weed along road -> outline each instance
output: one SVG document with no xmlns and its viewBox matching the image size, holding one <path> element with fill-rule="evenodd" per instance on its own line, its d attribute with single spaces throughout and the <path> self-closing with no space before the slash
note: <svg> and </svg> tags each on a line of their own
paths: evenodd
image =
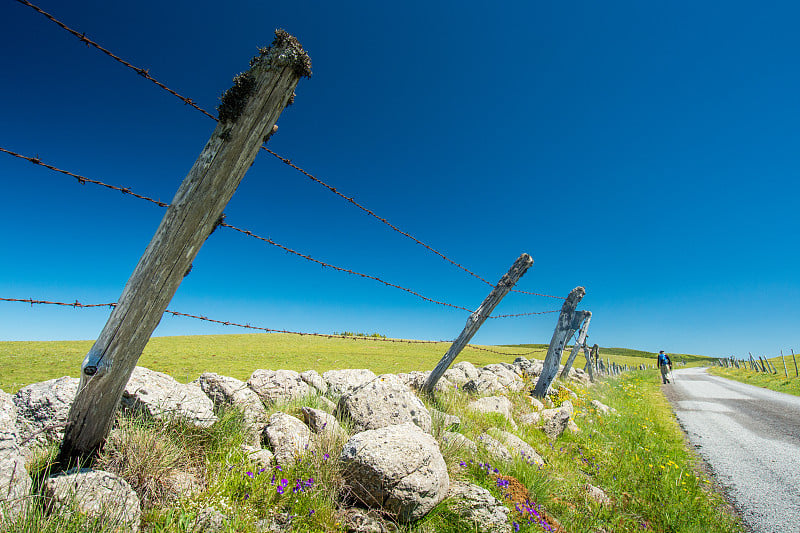
<svg viewBox="0 0 800 533">
<path fill-rule="evenodd" d="M 746 524 L 754 533 L 800 533 L 800 397 L 772 391 L 710 375 L 702 368 L 675 370 L 673 383 L 662 387 L 689 439 L 713 471 L 717 479 L 725 488 L 730 500 L 740 511 Z"/>
</svg>

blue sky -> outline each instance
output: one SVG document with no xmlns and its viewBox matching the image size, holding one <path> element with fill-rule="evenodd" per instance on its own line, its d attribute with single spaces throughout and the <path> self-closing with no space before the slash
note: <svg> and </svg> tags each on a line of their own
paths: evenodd
<svg viewBox="0 0 800 533">
<path fill-rule="evenodd" d="M 490 8 L 485 3 L 279 2 L 62 2 L 39 0 L 37 5 L 210 111 L 233 78 L 279 26 L 296 36 L 312 56 L 313 76 L 300 82 L 295 104 L 285 111 L 269 147 L 494 283 L 523 251 L 536 260 L 518 287 L 564 297 L 576 285 L 587 287 L 581 307 L 593 311 L 590 340 L 601 345 L 712 355 L 776 354 L 781 349 L 800 349 L 797 210 L 800 130 L 800 74 L 797 67 L 799 5 L 793 3 L 516 2 Z M 3 125 L 0 146 L 86 176 L 169 201 L 213 129 L 213 121 L 101 53 L 86 46 L 29 7 L 9 0 L 0 7 Z M 0 153 L 5 225 L 0 235 L 0 297 L 89 302 L 115 301 L 164 213 L 158 207 L 63 176 Z M 376 283 L 325 269 L 222 228 L 207 241 L 169 307 L 178 311 L 278 329 L 309 332 L 376 331 L 394 337 L 448 340 L 458 336 L 467 315 Z M 269 155 L 261 153 L 226 210 L 227 220 L 326 262 L 384 278 L 436 299 L 475 309 L 490 288 L 374 220 Z M 0 302 L 0 340 L 94 339 L 105 324 L 107 310 L 80 310 Z M 473 341 L 485 344 L 549 342 L 556 314 L 488 321 Z M 239 333 L 234 329 L 166 315 L 155 335 Z M 511 293 L 496 310 L 498 314 L 559 309 L 559 300 Z"/>
</svg>

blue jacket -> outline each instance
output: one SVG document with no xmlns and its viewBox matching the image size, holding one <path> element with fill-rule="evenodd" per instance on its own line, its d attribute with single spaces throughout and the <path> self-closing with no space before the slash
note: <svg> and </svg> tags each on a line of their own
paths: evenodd
<svg viewBox="0 0 800 533">
<path fill-rule="evenodd" d="M 661 352 L 658 356 L 658 365 L 661 366 L 670 365 L 671 363 L 670 359 L 669 358 L 666 354 L 661 354 Z"/>
</svg>

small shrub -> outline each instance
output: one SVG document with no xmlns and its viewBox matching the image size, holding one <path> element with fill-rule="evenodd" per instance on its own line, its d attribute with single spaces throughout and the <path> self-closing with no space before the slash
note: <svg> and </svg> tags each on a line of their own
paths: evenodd
<svg viewBox="0 0 800 533">
<path fill-rule="evenodd" d="M 148 423 L 138 418 L 121 418 L 118 427 L 111 432 L 104 449 L 96 463 L 96 468 L 114 473 L 126 480 L 140 497 L 144 508 L 169 501 L 184 492 L 189 491 L 196 482 L 191 476 L 192 469 L 185 449 L 170 438 L 167 426 Z"/>
</svg>

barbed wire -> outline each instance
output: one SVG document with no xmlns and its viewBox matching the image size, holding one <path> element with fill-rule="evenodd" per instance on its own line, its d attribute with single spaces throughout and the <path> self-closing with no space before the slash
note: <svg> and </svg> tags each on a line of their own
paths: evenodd
<svg viewBox="0 0 800 533">
<path fill-rule="evenodd" d="M 380 221 L 392 229 L 433 253 L 475 278 L 492 287 L 494 284 L 412 235 L 400 229 L 386 219 L 378 215 L 358 202 L 353 198 L 343 194 L 335 188 L 283 157 L 263 145 L 264 150 L 292 168 L 303 174 L 313 181 L 325 187 L 361 210 Z M 129 68 L 207 116 L 215 121 L 219 120 L 214 115 L 197 105 L 193 100 L 178 93 L 151 76 L 148 70 L 135 66 L 121 58 L 92 40 L 86 37 L 85 32 L 81 33 L 73 29 L 32 3 L 26 0 L 16 0 L 16 1 L 33 9 L 76 37 L 88 46 L 92 46 Z M 536 296 L 565 300 L 565 297 L 558 296 L 512 288 L 512 292 Z"/>
<path fill-rule="evenodd" d="M 372 279 L 385 285 L 391 287 L 410 293 L 426 301 L 433 303 L 466 311 L 470 313 L 475 311 L 465 307 L 432 299 L 410 289 L 384 280 L 378 277 L 362 273 L 345 268 L 336 266 L 322 261 L 305 254 L 296 251 L 278 243 L 269 238 L 257 235 L 250 231 L 242 229 L 221 221 L 219 225 L 247 235 L 277 247 L 285 251 L 322 266 L 361 277 L 367 279 Z"/>
<path fill-rule="evenodd" d="M 168 309 L 164 312 L 175 316 L 184 317 L 228 326 L 232 326 L 271 333 L 279 333 L 303 336 L 308 336 L 332 339 L 336 338 L 358 340 L 412 344 L 449 344 L 453 341 L 436 341 L 405 339 L 393 339 L 382 337 L 354 336 L 350 335 L 316 333 L 310 332 L 300 332 L 283 329 L 278 329 L 215 319 L 200 315 L 196 315 Z M 76 300 L 72 302 L 61 302 L 44 300 L 8 298 L 0 297 L 0 301 L 34 304 L 53 305 L 77 308 L 116 307 L 117 303 L 83 304 Z M 516 356 L 524 356 L 537 352 L 515 353 L 503 352 L 469 344 L 465 348 L 503 355 Z"/>
<path fill-rule="evenodd" d="M 117 305 L 116 302 L 97 304 L 83 304 L 77 301 L 71 302 L 63 302 L 29 299 L 0 298 L 0 301 L 25 303 L 29 303 L 32 307 L 35 304 L 42 304 L 63 306 L 77 308 L 109 307 L 113 308 Z"/>
<path fill-rule="evenodd" d="M 32 157 L 23 155 L 13 151 L 0 147 L 0 152 L 2 152 L 21 159 L 26 160 L 34 164 L 42 166 L 56 172 L 64 174 L 74 178 L 81 184 L 90 183 L 127 194 L 140 199 L 148 201 L 162 207 L 168 207 L 169 204 L 134 192 L 129 188 L 125 188 L 112 185 L 64 170 L 49 164 L 42 162 L 38 156 Z"/>
<path fill-rule="evenodd" d="M 269 238 L 260 236 L 248 230 L 224 222 L 224 216 L 217 226 L 222 226 L 276 247 L 309 261 L 335 270 L 379 282 L 387 286 L 401 290 L 418 297 L 428 302 L 473 313 L 474 311 L 466 307 L 448 303 L 427 297 L 411 289 L 386 281 L 381 278 L 324 262 L 276 242 Z M 38 155 L 34 157 L 26 156 L 0 146 L 0 152 L 22 159 L 74 178 L 81 184 L 90 183 L 127 194 L 136 198 L 148 201 L 162 207 L 168 207 L 168 204 L 134 192 L 128 188 L 123 188 L 112 185 L 61 169 L 52 165 L 42 162 Z M 555 311 L 544 311 L 517 314 L 492 316 L 488 318 L 501 318 L 527 316 L 550 313 Z"/>
<path fill-rule="evenodd" d="M 332 186 L 295 164 L 290 160 L 278 154 L 265 146 L 262 145 L 262 149 L 275 157 L 282 162 L 306 176 L 313 181 L 321 185 L 358 208 L 364 212 L 382 222 L 396 232 L 410 239 L 475 278 L 494 288 L 494 284 L 443 254 L 443 253 L 432 247 L 410 234 L 400 229 L 386 219 L 376 214 L 376 213 L 362 205 L 352 197 L 345 195 Z M 562 297 L 520 290 L 521 289 L 512 289 L 513 292 L 565 300 L 566 298 Z"/>
<path fill-rule="evenodd" d="M 215 116 L 199 106 L 190 98 L 183 96 L 165 85 L 151 76 L 148 69 L 137 67 L 116 55 L 112 52 L 87 37 L 85 33 L 78 32 L 39 7 L 26 0 L 16 0 L 16 1 L 33 9 L 60 27 L 73 35 L 86 45 L 91 46 L 102 52 L 133 71 L 152 82 L 164 90 L 175 96 L 182 101 L 216 121 L 217 119 Z"/>
</svg>

